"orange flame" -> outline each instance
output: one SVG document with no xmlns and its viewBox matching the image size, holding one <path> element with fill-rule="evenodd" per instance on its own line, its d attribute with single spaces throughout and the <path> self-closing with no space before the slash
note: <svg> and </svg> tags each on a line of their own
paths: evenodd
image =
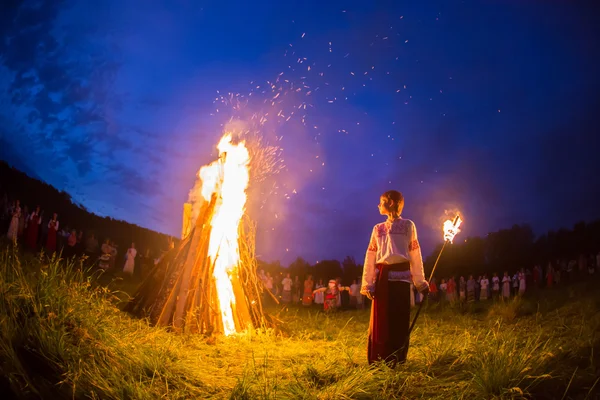
<svg viewBox="0 0 600 400">
<path fill-rule="evenodd" d="M 219 160 L 201 168 L 199 173 L 202 180 L 202 196 L 209 202 L 213 193 L 217 193 L 218 197 L 211 225 L 212 229 L 210 236 L 208 254 L 214 266 L 213 276 L 215 281 L 222 320 L 225 335 L 230 335 L 236 332 L 234 313 L 236 301 L 230 276 L 239 264 L 240 260 L 238 241 L 238 230 L 241 219 L 244 213 L 247 199 L 246 191 L 249 181 L 249 153 L 243 141 L 238 144 L 231 144 L 231 134 L 224 134 L 217 147 L 219 151 Z"/>
<path fill-rule="evenodd" d="M 458 214 L 457 214 L 454 221 L 450 220 L 446 220 L 443 225 L 444 240 L 452 243 L 455 236 L 457 234 L 461 231 L 459 228 L 462 222 L 462 220 Z"/>
</svg>

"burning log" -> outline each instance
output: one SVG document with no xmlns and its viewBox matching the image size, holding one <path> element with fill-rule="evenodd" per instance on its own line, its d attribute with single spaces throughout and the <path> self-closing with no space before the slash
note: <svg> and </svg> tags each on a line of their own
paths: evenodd
<svg viewBox="0 0 600 400">
<path fill-rule="evenodd" d="M 237 145 L 231 144 L 231 136 L 225 135 L 219 144 L 220 156 L 219 160 L 201 169 L 199 173 L 199 182 L 190 195 L 194 202 L 184 204 L 182 239 L 178 247 L 169 251 L 151 272 L 125 309 L 136 315 L 149 317 L 151 323 L 161 326 L 168 326 L 179 332 L 208 334 L 219 333 L 227 335 L 250 328 L 267 327 L 273 325 L 263 311 L 261 299 L 262 285 L 256 274 L 257 265 L 254 252 L 254 237 L 255 227 L 244 214 L 249 176 L 249 156 L 243 141 Z"/>
</svg>

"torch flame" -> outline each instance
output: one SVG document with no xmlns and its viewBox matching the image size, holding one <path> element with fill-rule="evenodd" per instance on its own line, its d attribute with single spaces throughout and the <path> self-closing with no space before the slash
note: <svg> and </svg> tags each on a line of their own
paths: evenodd
<svg viewBox="0 0 600 400">
<path fill-rule="evenodd" d="M 211 224 L 211 232 L 209 242 L 208 255 L 214 266 L 213 276 L 215 280 L 223 327 L 225 335 L 230 335 L 236 332 L 234 313 L 236 301 L 230 274 L 234 273 L 240 261 L 238 241 L 238 230 L 241 219 L 244 213 L 247 199 L 246 191 L 249 181 L 249 153 L 243 141 L 237 144 L 231 144 L 232 138 L 230 134 L 224 134 L 217 147 L 219 151 L 219 160 L 207 166 L 202 167 L 199 174 L 202 180 L 202 196 L 209 202 L 214 192 L 218 195 L 214 213 Z"/>
<path fill-rule="evenodd" d="M 446 220 L 443 225 L 444 240 L 452 243 L 455 236 L 457 234 L 461 231 L 459 228 L 462 222 L 462 220 L 458 214 L 457 214 L 454 221 L 450 220 Z"/>
</svg>

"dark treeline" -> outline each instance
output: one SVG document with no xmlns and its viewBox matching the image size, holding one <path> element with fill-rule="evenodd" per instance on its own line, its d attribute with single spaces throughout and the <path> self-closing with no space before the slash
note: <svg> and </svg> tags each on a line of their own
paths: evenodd
<svg viewBox="0 0 600 400">
<path fill-rule="evenodd" d="M 542 266 L 564 260 L 576 260 L 582 257 L 588 258 L 600 252 L 600 219 L 592 222 L 578 222 L 571 228 L 561 228 L 536 237 L 531 227 L 523 224 L 491 233 L 484 237 L 472 237 L 464 238 L 459 235 L 453 245 L 446 246 L 435 276 L 476 275 L 507 271 L 512 272 L 522 268 L 532 268 L 536 263 Z M 84 206 L 75 204 L 68 194 L 23 173 L 0 161 L 0 195 L 8 194 L 10 201 L 20 199 L 22 207 L 28 205 L 30 213 L 37 204 L 45 211 L 43 223 L 47 223 L 53 212 L 57 212 L 62 226 L 94 233 L 99 239 L 110 238 L 124 251 L 133 240 L 142 252 L 149 248 L 153 254 L 159 254 L 168 247 L 169 236 L 120 220 L 98 216 L 86 210 Z M 362 275 L 362 265 L 351 256 L 343 260 L 323 260 L 313 265 L 299 257 L 288 266 L 281 265 L 280 261 L 270 262 L 259 261 L 260 268 L 277 278 L 287 272 L 302 278 L 310 274 L 317 280 L 340 277 L 346 285 Z M 441 247 L 441 243 L 427 257 L 424 253 L 426 275 L 430 271 Z"/>
<path fill-rule="evenodd" d="M 532 228 L 526 224 L 514 225 L 510 228 L 491 233 L 484 237 L 470 237 L 463 239 L 457 236 L 456 241 L 453 245 L 447 246 L 438 266 L 440 276 L 477 275 L 508 271 L 512 273 L 522 268 L 531 268 L 537 264 L 545 268 L 548 263 L 556 264 L 563 261 L 578 260 L 583 257 L 587 260 L 600 251 L 600 219 L 589 223 L 579 221 L 571 229 L 563 228 L 550 231 L 536 238 Z M 426 260 L 426 271 L 430 271 L 441 247 L 441 243 Z"/>
<path fill-rule="evenodd" d="M 86 234 L 93 233 L 101 242 L 108 237 L 119 246 L 121 254 L 128 248 L 131 243 L 135 242 L 139 250 L 144 252 L 148 249 L 155 254 L 160 254 L 162 250 L 167 249 L 169 242 L 169 236 L 124 221 L 106 217 L 101 217 L 86 210 L 84 206 L 74 203 L 69 194 L 31 177 L 1 161 L 0 162 L 0 196 L 7 196 L 9 201 L 20 200 L 22 209 L 26 205 L 31 213 L 38 204 L 44 212 L 42 224 L 47 224 L 53 213 L 57 213 L 61 229 L 67 226 L 71 229 L 81 230 Z"/>
</svg>

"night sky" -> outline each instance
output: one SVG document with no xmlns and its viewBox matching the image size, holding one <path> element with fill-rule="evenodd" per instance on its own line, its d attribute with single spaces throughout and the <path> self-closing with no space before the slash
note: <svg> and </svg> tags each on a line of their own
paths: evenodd
<svg viewBox="0 0 600 400">
<path fill-rule="evenodd" d="M 97 214 L 107 215 L 177 236 L 181 228 L 181 212 L 199 167 L 212 161 L 224 126 L 233 117 L 250 129 L 259 129 L 268 143 L 281 147 L 282 171 L 265 183 L 250 205 L 259 229 L 257 252 L 263 260 L 280 260 L 285 264 L 300 256 L 311 262 L 354 255 L 361 263 L 373 224 L 383 220 L 376 210 L 380 193 L 392 188 L 402 191 L 407 199 L 403 216 L 416 222 L 425 256 L 442 240 L 441 225 L 446 210 L 461 210 L 465 220 L 462 237 L 484 234 L 519 223 L 530 223 L 536 233 L 599 217 L 600 171 L 598 119 L 600 84 L 600 19 L 593 7 L 570 2 L 515 1 L 341 2 L 330 1 L 232 2 L 111 0 L 99 2 L 67 1 L 4 1 L 0 10 L 0 158 L 70 194 L 74 200 Z"/>
</svg>

